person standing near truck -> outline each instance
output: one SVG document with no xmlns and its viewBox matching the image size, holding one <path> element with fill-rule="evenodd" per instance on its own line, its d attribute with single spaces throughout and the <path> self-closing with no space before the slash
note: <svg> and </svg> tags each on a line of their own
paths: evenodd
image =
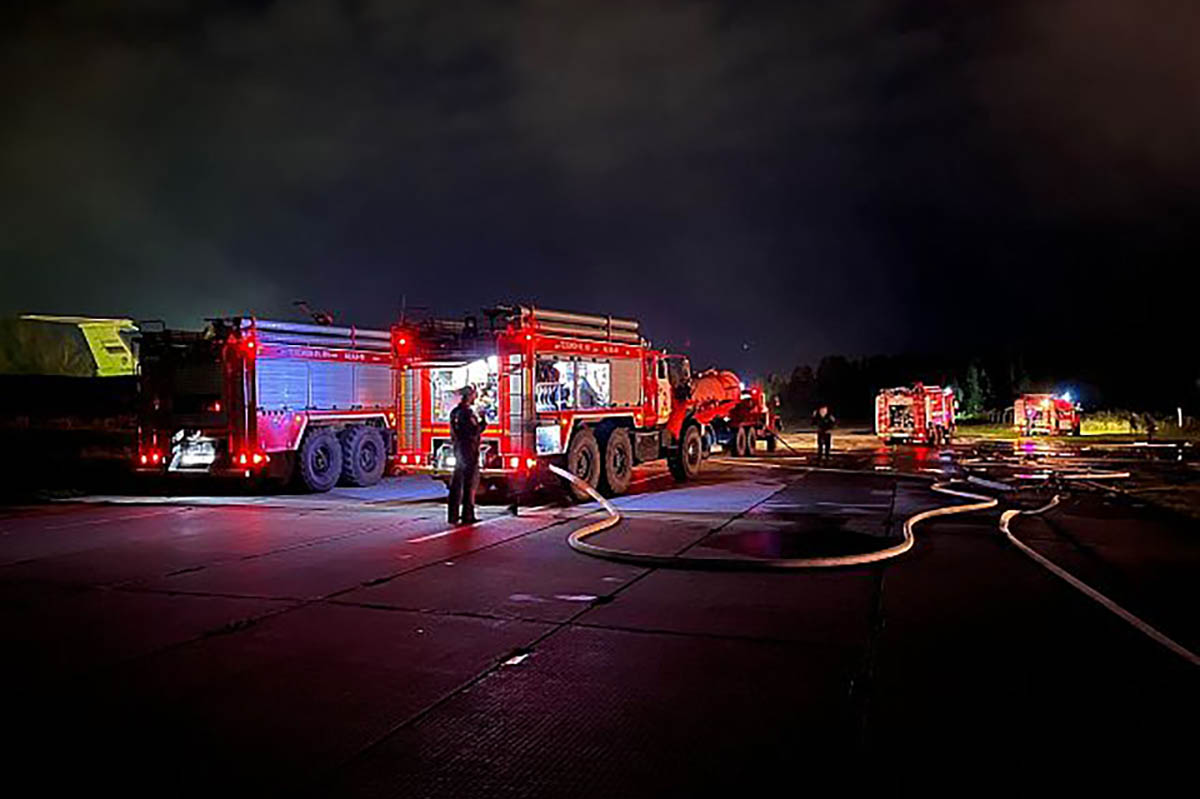
<svg viewBox="0 0 1200 799">
<path fill-rule="evenodd" d="M 487 422 L 473 407 L 479 392 L 474 385 L 469 384 L 461 390 L 460 401 L 450 414 L 451 443 L 455 459 L 455 466 L 449 489 L 448 520 L 450 524 L 473 524 L 477 522 L 475 514 L 475 496 L 480 478 L 479 453 L 482 433 Z"/>
<path fill-rule="evenodd" d="M 821 405 L 813 415 L 812 419 L 816 430 L 818 459 L 823 459 L 831 456 L 832 430 L 836 423 L 836 419 L 830 411 L 828 405 Z"/>
</svg>

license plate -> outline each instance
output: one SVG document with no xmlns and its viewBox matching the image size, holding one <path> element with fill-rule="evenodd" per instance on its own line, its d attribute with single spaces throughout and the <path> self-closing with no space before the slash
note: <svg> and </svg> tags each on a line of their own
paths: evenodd
<svg viewBox="0 0 1200 799">
<path fill-rule="evenodd" d="M 178 466 L 182 468 L 191 468 L 209 466 L 214 462 L 216 455 L 215 445 L 211 442 L 202 441 L 200 442 L 185 442 L 180 446 Z"/>
</svg>

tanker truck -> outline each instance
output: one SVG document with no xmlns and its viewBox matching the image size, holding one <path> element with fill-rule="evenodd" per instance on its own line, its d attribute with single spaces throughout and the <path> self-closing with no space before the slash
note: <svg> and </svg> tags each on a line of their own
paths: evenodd
<svg viewBox="0 0 1200 799">
<path fill-rule="evenodd" d="M 754 385 L 747 388 L 733 371 L 710 369 L 697 374 L 693 379 L 691 401 L 695 418 L 707 425 L 714 444 L 736 457 L 751 455 L 756 451 L 758 441 L 763 440 L 769 453 L 776 450 L 778 429 L 777 418 L 770 412 L 765 395 L 760 386 Z"/>
</svg>

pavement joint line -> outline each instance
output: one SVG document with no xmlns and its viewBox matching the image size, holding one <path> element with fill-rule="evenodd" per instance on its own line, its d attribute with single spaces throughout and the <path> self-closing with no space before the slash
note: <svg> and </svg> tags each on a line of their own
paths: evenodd
<svg viewBox="0 0 1200 799">
<path fill-rule="evenodd" d="M 329 605 L 352 608 L 359 608 L 389 612 L 394 612 L 436 617 L 459 618 L 506 622 L 520 622 L 547 625 L 558 624 L 558 620 L 511 614 L 490 613 L 485 611 L 455 610 L 432 608 L 420 608 L 386 604 L 386 603 L 355 601 L 334 598 L 319 601 Z"/>
<path fill-rule="evenodd" d="M 287 613 L 313 603 L 292 600 L 297 603 L 267 610 L 261 613 L 233 620 L 219 627 L 204 630 L 195 635 L 185 639 L 169 643 L 154 649 L 110 662 L 91 666 L 66 675 L 79 677 L 86 676 L 90 679 L 100 678 L 124 666 L 155 657 L 219 636 L 235 634 L 256 626 L 263 620 Z M 190 594 L 192 596 L 206 596 L 216 598 L 243 599 L 271 599 L 264 597 L 246 597 L 234 596 Z M 124 590 L 122 589 L 96 589 L 100 590 Z M 151 591 L 147 591 L 143 593 L 162 593 Z M 270 600 L 279 601 L 283 606 L 284 600 Z M 186 592 L 176 592 L 187 596 Z"/>
<path fill-rule="evenodd" d="M 114 518 L 79 520 L 73 522 L 57 525 L 52 525 L 41 528 L 43 531 L 58 530 L 98 524 L 104 524 L 137 519 L 150 518 L 158 516 L 171 515 L 189 511 L 190 507 L 172 507 L 165 510 L 158 510 L 146 513 L 132 514 Z"/>
<path fill-rule="evenodd" d="M 511 518 L 520 518 L 505 514 L 497 514 L 499 515 L 470 524 L 452 526 L 439 532 L 415 538 L 406 539 L 405 543 L 412 544 L 416 544 L 438 539 L 452 535 L 459 532 L 467 532 L 498 521 Z"/>
<path fill-rule="evenodd" d="M 1061 495 L 1057 495 L 1043 507 L 1030 511 L 1013 509 L 1004 511 L 1001 515 L 999 524 L 1000 530 L 1006 538 L 1037 563 L 1151 639 L 1195 666 L 1200 666 L 1200 656 L 1192 652 L 1110 598 L 1073 575 L 1018 539 L 1011 529 L 1011 521 L 1019 515 L 1038 515 L 1050 511 L 1060 503 Z"/>
<path fill-rule="evenodd" d="M 578 516 L 574 516 L 563 518 L 555 518 L 548 523 L 523 532 L 512 535 L 454 556 L 455 560 L 462 560 L 478 553 L 509 542 L 518 540 L 591 514 L 585 513 Z M 371 580 L 371 585 L 381 585 L 403 576 L 443 564 L 445 559 L 438 559 L 428 563 L 420 564 L 392 573 L 387 574 Z M 330 599 L 364 588 L 364 580 L 352 586 L 326 594 L 322 599 Z"/>
<path fill-rule="evenodd" d="M 851 678 L 849 688 L 849 699 L 852 709 L 858 717 L 859 748 L 866 750 L 870 742 L 871 706 L 882 638 L 886 620 L 884 592 L 887 569 L 892 563 L 885 561 L 880 561 L 870 565 L 873 578 L 873 600 L 867 619 L 867 634 L 862 661 L 859 668 Z M 892 481 L 892 491 L 885 523 L 890 531 L 895 522 L 895 507 L 899 489 L 899 481 Z"/>
<path fill-rule="evenodd" d="M 399 571 L 333 591 L 318 597 L 306 597 L 278 596 L 198 591 L 174 588 L 150 588 L 142 584 L 147 578 L 143 578 L 138 582 L 129 582 L 113 584 L 107 588 L 135 593 L 142 593 L 238 599 L 252 599 L 299 603 L 294 609 L 318 602 L 329 602 L 345 594 L 361 589 L 367 583 L 374 585 L 382 584 L 425 568 L 439 565 L 444 561 L 438 560 Z M 562 519 L 555 519 L 549 523 L 519 534 L 501 539 L 484 546 L 466 552 L 455 557 L 461 559 L 495 546 L 546 530 L 589 514 L 583 514 Z"/>
<path fill-rule="evenodd" d="M 1095 548 L 1088 545 L 1073 535 L 1064 527 L 1046 515 L 1039 515 L 1042 522 L 1054 535 L 1056 541 L 1063 541 L 1069 544 L 1089 561 L 1101 567 L 1106 573 L 1106 577 L 1119 585 L 1122 581 L 1118 572 Z"/>
<path fill-rule="evenodd" d="M 677 637 L 704 640 L 712 640 L 751 643 L 801 648 L 826 648 L 848 649 L 855 648 L 851 645 L 783 638 L 772 636 L 761 636 L 693 631 L 674 630 L 666 628 L 647 628 L 592 622 L 575 621 L 569 624 L 572 628 L 610 631 L 651 636 Z"/>
<path fill-rule="evenodd" d="M 179 568 L 162 575 L 136 577 L 107 584 L 111 587 L 117 588 L 137 586 L 154 579 L 168 578 L 199 571 L 286 553 L 337 542 L 387 529 L 390 525 L 382 524 L 345 533 L 328 536 L 288 545 L 258 553 L 220 558 L 205 563 Z M 401 520 L 402 524 L 414 520 Z"/>
<path fill-rule="evenodd" d="M 112 585 L 110 586 L 85 586 L 99 590 L 119 591 L 123 593 L 156 595 L 165 596 L 180 596 L 202 598 L 219 598 L 237 600 L 252 600 L 306 604 L 321 601 L 322 597 L 302 597 L 282 595 L 269 595 L 181 589 L 156 588 L 134 585 Z"/>
</svg>

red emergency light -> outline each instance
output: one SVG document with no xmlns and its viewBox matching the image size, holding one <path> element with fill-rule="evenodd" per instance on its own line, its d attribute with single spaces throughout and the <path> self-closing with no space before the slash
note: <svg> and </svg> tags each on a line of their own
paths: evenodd
<svg viewBox="0 0 1200 799">
<path fill-rule="evenodd" d="M 414 337 L 410 330 L 400 328 L 393 328 L 392 333 L 392 347 L 395 355 L 400 356 L 406 355 L 411 352 L 414 341 Z"/>
</svg>

